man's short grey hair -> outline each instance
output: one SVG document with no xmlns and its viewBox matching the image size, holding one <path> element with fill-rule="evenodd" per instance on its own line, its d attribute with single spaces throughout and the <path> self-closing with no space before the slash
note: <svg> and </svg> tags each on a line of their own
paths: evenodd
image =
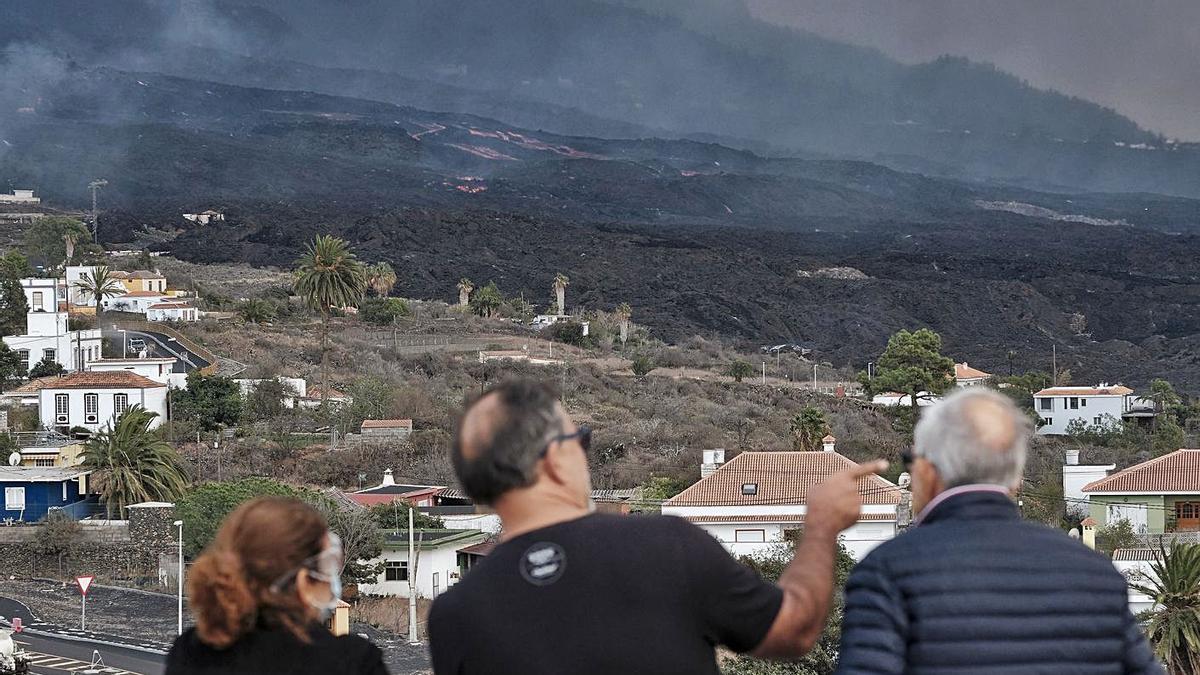
<svg viewBox="0 0 1200 675">
<path fill-rule="evenodd" d="M 1009 397 L 983 387 L 971 387 L 952 394 L 939 403 L 924 409 L 914 431 L 914 455 L 928 459 L 936 468 L 946 488 L 970 484 L 994 484 L 1016 489 L 1022 478 L 1032 425 L 1027 415 L 1023 414 Z"/>
</svg>

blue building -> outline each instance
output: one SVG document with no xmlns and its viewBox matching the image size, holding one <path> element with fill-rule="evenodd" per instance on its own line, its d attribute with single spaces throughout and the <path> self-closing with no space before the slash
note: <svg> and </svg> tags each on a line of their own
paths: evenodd
<svg viewBox="0 0 1200 675">
<path fill-rule="evenodd" d="M 59 508 L 77 518 L 86 513 L 87 477 L 90 471 L 78 468 L 6 466 L 0 469 L 0 492 L 3 496 L 3 508 L 0 512 L 0 519 L 16 521 L 36 522 L 44 517 L 50 509 Z"/>
</svg>

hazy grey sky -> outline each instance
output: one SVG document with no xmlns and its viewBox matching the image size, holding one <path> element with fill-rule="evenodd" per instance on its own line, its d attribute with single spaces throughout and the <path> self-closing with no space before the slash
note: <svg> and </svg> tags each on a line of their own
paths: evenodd
<svg viewBox="0 0 1200 675">
<path fill-rule="evenodd" d="M 1183 139 L 1200 140 L 1200 0 L 746 0 L 747 5 L 761 18 L 800 27 L 824 36 L 873 47 L 906 62 L 924 61 L 950 53 L 992 63 L 1029 81 L 1035 86 L 1052 88 L 1112 107 L 1152 130 Z"/>
</svg>

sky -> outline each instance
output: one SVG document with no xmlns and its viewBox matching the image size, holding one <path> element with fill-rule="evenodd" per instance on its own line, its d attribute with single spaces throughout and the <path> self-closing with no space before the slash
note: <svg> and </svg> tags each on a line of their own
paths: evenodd
<svg viewBox="0 0 1200 675">
<path fill-rule="evenodd" d="M 1150 130 L 1184 140 L 1200 141 L 1200 0 L 744 0 L 755 15 L 777 23 L 799 27 L 826 37 L 872 47 L 905 62 L 921 62 L 946 53 L 991 62 L 1041 88 L 1051 88 L 1114 108 Z"/>
</svg>

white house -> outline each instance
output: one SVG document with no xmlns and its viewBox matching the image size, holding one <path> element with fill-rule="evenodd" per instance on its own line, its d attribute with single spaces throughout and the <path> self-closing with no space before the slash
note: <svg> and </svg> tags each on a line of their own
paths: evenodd
<svg viewBox="0 0 1200 675">
<path fill-rule="evenodd" d="M 37 204 L 41 202 L 40 198 L 34 196 L 34 190 L 30 189 L 14 189 L 12 194 L 0 194 L 0 203 Z"/>
<path fill-rule="evenodd" d="M 190 322 L 199 320 L 198 310 L 187 302 L 162 302 L 150 305 L 146 308 L 146 317 L 148 321 L 155 322 L 169 321 Z"/>
<path fill-rule="evenodd" d="M 1084 486 L 1106 477 L 1115 467 L 1115 464 L 1101 465 L 1079 465 L 1080 449 L 1074 448 L 1066 451 L 1065 463 L 1063 469 L 1063 493 L 1068 511 L 1087 511 L 1086 503 L 1088 496 L 1083 490 Z"/>
<path fill-rule="evenodd" d="M 173 357 L 134 357 L 130 358 L 106 358 L 88 363 L 87 370 L 94 372 L 111 372 L 118 371 L 131 372 L 163 384 L 171 384 L 172 380 L 171 376 L 178 360 Z"/>
<path fill-rule="evenodd" d="M 18 354 L 26 371 L 44 358 L 58 362 L 65 370 L 77 370 L 102 356 L 102 338 L 100 329 L 70 331 L 68 327 L 68 314 L 66 310 L 67 288 L 63 280 L 50 278 L 26 278 L 20 280 L 29 308 L 25 335 L 4 336 L 3 341 Z"/>
<path fill-rule="evenodd" d="M 206 225 L 212 222 L 223 222 L 226 216 L 221 212 L 209 209 L 199 213 L 183 213 L 182 217 L 192 222 Z"/>
<path fill-rule="evenodd" d="M 1034 394 L 1035 409 L 1043 423 L 1036 432 L 1042 435 L 1064 435 L 1071 424 L 1077 420 L 1088 426 L 1099 426 L 1119 423 L 1124 415 L 1133 409 L 1135 400 L 1132 389 L 1124 386 L 1102 383 L 1094 387 L 1086 386 L 1057 386 L 1043 389 Z"/>
<path fill-rule="evenodd" d="M 851 460 L 835 452 L 833 436 L 827 436 L 820 452 L 742 452 L 728 462 L 724 462 L 724 450 L 705 451 L 701 480 L 662 504 L 662 514 L 682 517 L 709 532 L 735 556 L 749 555 L 765 550 L 795 534 L 803 527 L 807 510 L 806 499 L 810 489 L 837 471 L 855 465 Z M 863 504 L 859 521 L 842 533 L 843 542 L 855 559 L 860 559 L 877 545 L 894 537 L 898 531 L 898 509 L 903 489 L 873 474 L 860 480 Z"/>
<path fill-rule="evenodd" d="M 1150 565 L 1159 558 L 1159 551 L 1152 548 L 1124 548 L 1113 550 L 1112 561 L 1115 568 L 1125 576 L 1130 586 L 1128 591 L 1130 611 L 1135 615 L 1143 611 L 1153 609 L 1156 603 L 1150 596 L 1134 589 L 1133 584 L 1151 586 L 1151 582 L 1158 578 Z"/>
<path fill-rule="evenodd" d="M 416 557 L 416 572 L 415 585 L 419 598 L 433 599 L 458 581 L 468 565 L 465 554 L 459 554 L 463 549 L 482 543 L 487 535 L 477 530 L 426 529 L 414 531 Z M 382 554 L 368 564 L 383 564 L 383 570 L 374 583 L 359 584 L 360 592 L 372 595 L 381 595 L 409 597 L 409 574 L 411 569 L 408 556 L 408 530 L 403 530 L 387 531 Z"/>
<path fill-rule="evenodd" d="M 976 386 L 984 384 L 988 379 L 992 377 L 992 374 L 970 367 L 966 361 L 959 363 L 955 363 L 955 383 L 957 387 L 961 387 Z"/>
<path fill-rule="evenodd" d="M 883 392 L 874 396 L 871 401 L 873 404 L 886 407 L 905 406 L 911 406 L 911 396 L 898 392 Z M 934 395 L 930 395 L 926 392 L 919 392 L 917 403 L 918 407 L 924 407 L 933 405 L 939 401 L 941 397 Z"/>
<path fill-rule="evenodd" d="M 145 290 L 134 290 L 119 296 L 103 299 L 102 304 L 105 310 L 145 314 L 151 306 L 162 303 L 169 298 L 165 293 Z"/>
<path fill-rule="evenodd" d="M 42 427 L 64 429 L 82 427 L 94 432 L 109 426 L 129 407 L 137 405 L 159 414 L 151 424 L 152 428 L 161 425 L 167 416 L 167 385 L 128 371 L 75 372 L 56 378 L 43 378 L 38 394 L 39 417 Z"/>
<path fill-rule="evenodd" d="M 282 402 L 286 408 L 295 408 L 298 399 L 303 399 L 307 394 L 307 382 L 302 378 L 278 377 L 274 378 L 281 383 L 288 394 L 283 397 Z M 259 384 L 268 380 L 260 379 L 235 379 L 234 382 L 238 384 L 242 398 L 250 396 Z"/>
</svg>

